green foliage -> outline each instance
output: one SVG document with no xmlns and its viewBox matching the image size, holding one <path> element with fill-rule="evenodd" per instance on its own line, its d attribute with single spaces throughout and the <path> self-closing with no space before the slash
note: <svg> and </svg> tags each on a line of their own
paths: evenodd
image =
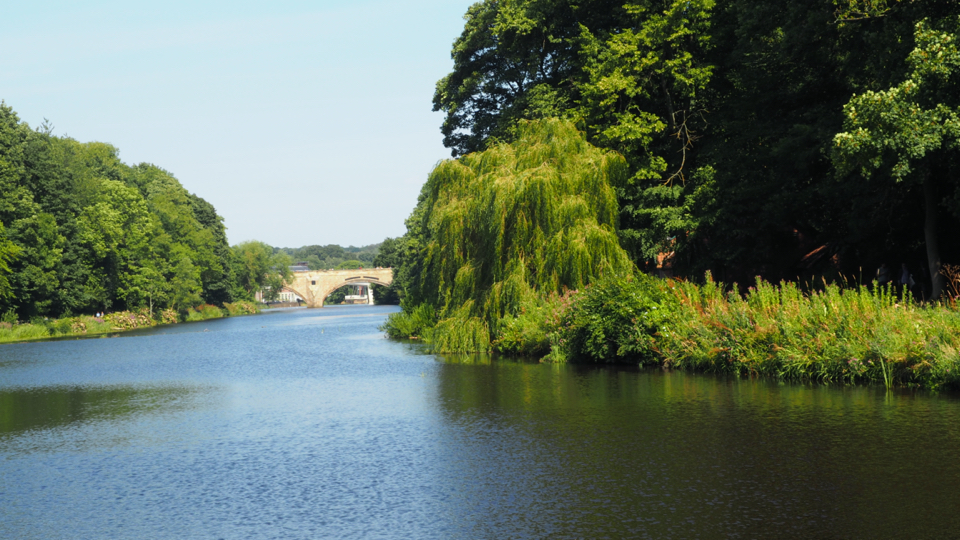
<svg viewBox="0 0 960 540">
<path fill-rule="evenodd" d="M 557 317 L 564 309 L 574 291 L 568 291 L 563 295 L 552 294 L 540 299 L 528 299 L 522 302 L 518 313 L 513 317 L 506 317 L 500 321 L 496 339 L 492 345 L 493 349 L 503 354 L 530 357 L 543 357 L 551 353 L 556 329 L 558 325 Z"/>
<path fill-rule="evenodd" d="M 868 91 L 851 99 L 844 107 L 845 131 L 835 136 L 835 159 L 840 173 L 845 174 L 856 168 L 867 178 L 878 169 L 888 168 L 890 176 L 899 181 L 910 177 L 914 163 L 946 145 L 955 146 L 960 142 L 960 99 L 955 103 L 944 103 L 939 101 L 938 83 L 950 83 L 955 72 L 960 72 L 960 50 L 957 43 L 960 38 L 960 19 L 953 21 L 953 32 L 937 31 L 924 20 L 917 24 L 915 37 L 917 45 L 908 60 L 913 69 L 907 80 L 886 91 Z"/>
<path fill-rule="evenodd" d="M 573 296 L 572 302 L 560 318 L 555 343 L 554 359 L 566 358 L 573 361 L 584 361 L 614 363 L 629 361 L 644 363 L 656 361 L 656 335 L 668 325 L 672 307 L 672 297 L 668 295 L 660 280 L 637 272 L 637 275 L 608 275 Z"/>
<path fill-rule="evenodd" d="M 17 306 L 19 312 L 26 317 L 52 314 L 59 283 L 57 272 L 61 261 L 64 238 L 60 235 L 54 216 L 44 213 L 40 213 L 15 221 L 7 232 L 8 238 L 17 246 L 21 246 L 19 256 L 12 266 L 10 285 L 17 293 L 10 303 Z"/>
<path fill-rule="evenodd" d="M 502 320 L 518 317 L 541 296 L 558 295 L 567 289 L 578 289 L 603 273 L 628 271 L 632 264 L 616 238 L 617 207 L 612 185 L 624 181 L 626 165 L 618 155 L 598 150 L 587 143 L 571 123 L 554 120 L 521 123 L 517 142 L 439 164 L 430 176 L 408 224 L 407 245 L 417 246 L 400 270 L 401 278 L 408 279 L 404 307 L 414 308 L 424 303 L 433 306 L 439 317 L 438 327 L 432 336 L 439 351 L 487 350 L 497 339 Z"/>
<path fill-rule="evenodd" d="M 289 268 L 291 261 L 289 256 L 281 251 L 273 254 L 270 260 L 270 269 L 265 277 L 263 282 L 264 290 L 264 300 L 271 301 L 276 301 L 285 285 L 291 282 L 292 278 L 292 273 Z"/>
<path fill-rule="evenodd" d="M 7 106 L 0 102 L 0 221 L 7 226 L 0 238 L 0 309 L 14 309 L 22 319 L 114 309 L 166 308 L 173 302 L 183 303 L 183 295 L 173 295 L 169 284 L 185 277 L 181 263 L 186 257 L 194 267 L 188 290 L 198 292 L 193 282 L 199 283 L 201 297 L 220 302 L 232 300 L 230 293 L 234 288 L 223 222 L 209 203 L 187 192 L 169 172 L 149 164 L 129 166 L 120 161 L 116 147 L 101 143 L 84 143 L 54 135 L 48 123 L 33 131 Z M 192 296 L 187 303 L 200 303 Z"/>
<path fill-rule="evenodd" d="M 804 294 L 792 283 L 783 283 L 777 286 L 761 281 L 742 298 L 738 295 L 724 295 L 721 288 L 709 281 L 703 288 L 687 283 L 673 284 L 672 291 L 680 304 L 671 324 L 658 341 L 660 355 L 667 366 L 746 374 L 763 374 L 785 379 L 805 379 L 842 382 L 875 381 L 891 385 L 918 385 L 931 388 L 960 387 L 960 377 L 956 372 L 960 347 L 960 313 L 937 305 L 921 307 L 909 301 L 900 302 L 889 289 L 842 289 L 835 285 L 826 286 L 823 291 Z"/>
<path fill-rule="evenodd" d="M 933 389 L 960 388 L 960 312 L 936 303 L 923 307 L 906 298 L 901 300 L 888 287 L 844 289 L 831 283 L 819 291 L 805 293 L 791 282 L 774 285 L 759 279 L 744 295 L 726 291 L 708 275 L 704 285 L 638 276 L 607 277 L 573 296 L 571 303 L 561 311 L 553 338 L 554 348 L 548 359 L 561 361 L 655 363 L 664 367 L 746 375 L 761 375 L 786 380 L 809 380 L 846 383 L 867 382 L 925 387 Z"/>
<path fill-rule="evenodd" d="M 847 130 L 839 111 L 852 95 L 864 96 L 918 80 L 903 61 L 913 50 L 931 68 L 924 72 L 923 90 L 895 109 L 878 102 L 889 114 L 883 122 L 901 123 L 913 116 L 908 101 L 919 107 L 910 127 L 903 123 L 899 144 L 890 137 L 872 153 L 884 161 L 883 177 L 901 155 L 935 179 L 931 205 L 952 211 L 948 222 L 942 210 L 935 218 L 942 228 L 960 226 L 959 154 L 954 145 L 936 142 L 953 127 L 943 107 L 956 111 L 958 82 L 950 58 L 960 4 L 951 0 L 908 1 L 818 0 L 811 2 L 762 2 L 757 0 L 629 2 L 546 0 L 486 0 L 469 8 L 463 32 L 452 48 L 453 70 L 437 84 L 433 107 L 446 113 L 441 132 L 455 157 L 517 140 L 519 121 L 556 115 L 576 122 L 592 144 L 619 152 L 628 163 L 627 181 L 617 187 L 621 242 L 643 268 L 656 256 L 670 253 L 674 271 L 695 276 L 710 268 L 727 281 L 762 275 L 776 279 L 806 277 L 816 273 L 851 273 L 883 263 L 916 262 L 928 241 L 915 224 L 926 219 L 924 205 L 914 204 L 920 182 L 886 182 L 850 173 L 836 183 L 835 167 L 858 172 L 869 159 L 862 143 L 851 168 L 830 159 L 836 133 Z M 953 240 L 942 246 L 944 260 L 960 258 L 960 244 Z M 917 35 L 914 27 L 922 21 L 926 30 Z"/>
<path fill-rule="evenodd" d="M 696 224 L 685 205 L 694 185 L 687 186 L 688 154 L 692 155 L 696 127 L 703 124 L 696 98 L 705 92 L 713 71 L 704 56 L 710 45 L 711 12 L 715 6 L 713 0 L 674 0 L 667 2 L 640 2 L 624 5 L 626 14 L 621 22 L 623 29 L 600 39 L 583 25 L 579 41 L 585 79 L 580 86 L 580 106 L 572 113 L 585 121 L 592 141 L 600 147 L 615 149 L 628 159 L 633 176 L 618 192 L 624 240 L 637 254 L 648 258 L 669 250 L 668 239 L 696 228 Z M 670 156 L 676 152 L 682 157 L 678 164 Z"/>
<path fill-rule="evenodd" d="M 290 256 L 293 262 L 306 262 L 310 270 L 323 270 L 334 269 L 343 262 L 349 260 L 358 260 L 364 266 L 374 266 L 373 261 L 378 256 L 380 245 L 375 244 L 359 247 L 352 246 L 344 247 L 332 244 L 327 246 L 312 245 L 295 248 L 277 248 Z"/>
<path fill-rule="evenodd" d="M 575 2 L 551 0 L 483 0 L 471 6 L 465 15 L 465 25 L 451 52 L 454 64 L 452 72 L 437 82 L 433 102 L 434 110 L 445 112 L 442 130 L 445 145 L 457 156 L 487 149 L 494 143 L 514 141 L 518 121 L 563 116 L 566 108 L 574 105 L 578 97 L 577 82 L 583 79 L 582 64 L 577 42 L 581 26 L 606 29 L 615 26 L 624 13 L 623 2 L 606 0 Z"/>
<path fill-rule="evenodd" d="M 171 293 L 171 307 L 176 310 L 182 310 L 194 307 L 201 303 L 201 294 L 202 290 L 200 282 L 200 274 L 199 270 L 188 257 L 182 257 L 174 269 L 173 273 L 173 277 L 170 283 Z"/>
<path fill-rule="evenodd" d="M 255 314 L 261 311 L 259 305 L 252 302 L 244 301 L 239 301 L 231 303 L 225 303 L 224 306 L 230 316 L 235 316 Z"/>
<path fill-rule="evenodd" d="M 907 59 L 912 69 L 905 81 L 885 91 L 869 91 L 853 97 L 844 107 L 844 131 L 835 136 L 833 158 L 840 175 L 846 175 L 855 170 L 868 179 L 877 171 L 883 172 L 896 183 L 907 181 L 921 185 L 923 190 L 925 218 L 925 243 L 930 274 L 933 284 L 931 296 L 937 299 L 943 287 L 937 223 L 942 194 L 938 194 L 939 177 L 944 171 L 944 157 L 960 148 L 960 102 L 955 89 L 960 81 L 960 15 L 940 22 L 943 28 L 934 28 L 927 19 L 917 23 L 915 33 L 916 46 Z M 955 184 L 954 189 L 960 189 L 960 184 Z"/>
<path fill-rule="evenodd" d="M 281 251 L 276 251 L 267 244 L 257 241 L 247 241 L 233 247 L 233 272 L 242 291 L 238 294 L 252 300 L 256 291 L 263 290 L 265 300 L 277 299 L 284 285 L 289 283 L 292 278 L 292 274 L 289 268 L 291 264 L 290 256 Z"/>
<path fill-rule="evenodd" d="M 21 324 L 9 326 L 0 323 L 0 343 L 36 340 L 50 337 L 50 331 L 44 324 Z"/>
<path fill-rule="evenodd" d="M 11 273 L 11 264 L 15 262 L 20 253 L 21 249 L 15 244 L 6 238 L 2 222 L 0 222 L 0 300 L 4 299 L 11 296 L 12 290 L 8 275 Z"/>
<path fill-rule="evenodd" d="M 469 353 L 476 353 L 489 352 L 491 348 L 490 329 L 486 321 L 482 318 L 469 316 L 469 311 L 465 310 L 440 320 L 431 332 L 431 344 L 433 350 L 444 352 Z"/>
<path fill-rule="evenodd" d="M 347 287 L 340 287 L 328 294 L 324 301 L 324 305 L 338 305 L 343 303 L 348 290 Z"/>
<path fill-rule="evenodd" d="M 205 304 L 188 310 L 185 319 L 188 322 L 192 322 L 225 317 L 225 312 L 216 306 Z"/>
<path fill-rule="evenodd" d="M 334 269 L 348 269 L 353 270 L 362 268 L 364 263 L 358 260 L 347 260 L 338 264 Z"/>
<path fill-rule="evenodd" d="M 432 305 L 424 303 L 419 305 L 412 309 L 390 314 L 380 330 L 385 331 L 388 336 L 395 339 L 419 339 L 429 337 L 430 333 L 437 323 L 437 314 Z"/>
</svg>

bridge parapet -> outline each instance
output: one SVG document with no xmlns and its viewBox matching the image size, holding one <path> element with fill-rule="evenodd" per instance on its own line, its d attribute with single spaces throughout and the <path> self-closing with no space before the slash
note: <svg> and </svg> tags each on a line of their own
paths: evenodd
<svg viewBox="0 0 960 540">
<path fill-rule="evenodd" d="M 301 272 L 294 272 L 292 282 L 286 287 L 296 293 L 306 301 L 308 307 L 322 307 L 326 297 L 336 289 L 352 283 L 369 283 L 387 286 L 393 283 L 393 268 L 362 268 L 355 270 L 332 270 Z"/>
</svg>

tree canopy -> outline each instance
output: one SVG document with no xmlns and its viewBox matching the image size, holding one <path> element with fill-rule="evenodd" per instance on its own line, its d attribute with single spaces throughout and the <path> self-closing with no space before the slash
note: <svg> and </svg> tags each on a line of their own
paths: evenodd
<svg viewBox="0 0 960 540">
<path fill-rule="evenodd" d="M 437 83 L 433 107 L 446 115 L 440 131 L 455 158 L 518 139 L 522 121 L 556 116 L 573 122 L 594 146 L 619 152 L 628 163 L 628 180 L 617 188 L 620 242 L 642 268 L 656 256 L 669 255 L 675 271 L 695 277 L 710 269 L 721 280 L 747 282 L 758 274 L 773 280 L 859 274 L 884 262 L 909 264 L 918 277 L 926 271 L 928 291 L 938 290 L 936 264 L 925 252 L 937 239 L 923 231 L 960 226 L 958 158 L 950 120 L 957 110 L 957 70 L 953 59 L 959 4 L 952 0 L 844 0 L 770 1 L 657 0 L 622 3 L 593 0 L 483 0 L 468 10 L 462 35 L 452 45 L 453 70 Z M 938 246 L 942 260 L 960 261 L 960 245 L 953 239 Z"/>
<path fill-rule="evenodd" d="M 219 304 L 241 298 L 253 298 L 252 284 L 262 285 L 278 267 L 280 276 L 289 275 L 289 268 L 269 250 L 267 270 L 251 277 L 244 246 L 229 247 L 222 218 L 208 201 L 188 192 L 171 173 L 151 164 L 124 165 L 115 146 L 96 142 L 82 143 L 70 138 L 54 136 L 49 124 L 33 130 L 18 118 L 13 109 L 0 101 L 0 312 L 22 319 L 144 307 L 186 309 L 205 302 Z"/>
<path fill-rule="evenodd" d="M 425 305 L 440 318 L 435 339 L 440 350 L 472 351 L 489 349 L 489 343 L 501 337 L 510 321 L 518 317 L 541 296 L 555 296 L 584 286 L 602 273 L 630 272 L 632 264 L 616 237 L 617 204 L 614 186 L 627 182 L 627 165 L 619 154 L 594 148 L 570 122 L 547 119 L 517 124 L 517 141 L 440 163 L 429 176 L 408 225 L 407 252 L 398 277 L 405 285 L 404 309 L 415 310 Z"/>
</svg>

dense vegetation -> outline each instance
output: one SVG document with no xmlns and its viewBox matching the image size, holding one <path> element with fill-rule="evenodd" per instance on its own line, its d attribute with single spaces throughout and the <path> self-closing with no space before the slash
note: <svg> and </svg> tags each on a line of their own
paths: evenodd
<svg viewBox="0 0 960 540">
<path fill-rule="evenodd" d="M 672 366 L 828 380 L 869 380 L 956 387 L 958 313 L 945 291 L 944 262 L 960 260 L 960 236 L 942 233 L 960 229 L 960 4 L 949 0 L 760 2 L 756 0 L 661 0 L 624 4 L 610 1 L 484 0 L 469 8 L 463 33 L 453 46 L 454 71 L 438 82 L 433 106 L 446 115 L 442 130 L 455 159 L 440 164 L 428 180 L 404 236 L 385 248 L 399 268 L 396 287 L 405 310 L 384 325 L 390 336 L 423 338 L 439 351 L 487 350 L 544 354 L 555 360 L 652 362 Z M 566 207 L 608 189 L 615 194 L 616 219 L 605 216 L 606 203 L 588 207 L 600 226 L 616 234 L 619 246 L 581 241 L 564 247 L 567 262 L 538 255 L 549 249 L 551 234 L 581 233 L 569 225 Z M 578 181 L 564 166 L 599 154 L 623 163 L 596 188 L 531 188 L 539 172 L 571 187 Z M 895 269 L 905 262 L 918 283 L 915 294 L 943 302 L 919 306 L 908 292 L 868 285 L 882 262 Z M 665 259 L 672 272 L 693 281 L 656 281 L 643 273 Z M 558 279 L 574 256 L 594 271 L 582 279 Z M 750 291 L 734 284 L 757 283 Z M 502 156 L 532 156 L 507 161 Z"/>
<path fill-rule="evenodd" d="M 960 389 L 960 313 L 952 303 L 921 306 L 888 287 L 842 287 L 832 284 L 806 294 L 794 283 L 785 282 L 775 286 L 760 280 L 743 295 L 726 291 L 709 277 L 704 284 L 658 279 L 639 273 L 635 275 L 606 277 L 570 298 L 550 327 L 554 341 L 551 359 L 601 363 L 629 362 L 712 372 L 770 376 L 782 379 L 845 382 L 871 381 L 891 385 L 911 385 L 937 389 Z"/>
<path fill-rule="evenodd" d="M 128 165 L 121 162 L 116 147 L 102 143 L 81 143 L 70 138 L 54 136 L 46 125 L 34 130 L 21 121 L 10 107 L 0 101 L 0 311 L 5 325 L 18 321 L 42 321 L 105 312 L 135 311 L 143 308 L 159 321 L 162 310 L 172 310 L 184 318 L 204 304 L 223 306 L 237 300 L 252 300 L 254 293 L 286 271 L 286 260 L 264 243 L 252 241 L 229 247 L 222 219 L 209 202 L 185 190 L 171 173 L 151 164 Z"/>
<path fill-rule="evenodd" d="M 446 114 L 442 130 L 455 157 L 516 139 L 516 127 L 521 120 L 560 116 L 575 123 L 595 146 L 617 151 L 629 162 L 629 180 L 617 188 L 621 241 L 642 268 L 660 253 L 672 253 L 676 272 L 699 277 L 708 269 L 721 281 L 750 282 L 757 274 L 773 280 L 872 273 L 883 262 L 896 269 L 905 261 L 930 293 L 938 284 L 937 261 L 960 261 L 960 241 L 942 232 L 960 228 L 960 159 L 957 151 L 960 68 L 956 46 L 960 5 L 954 0 L 825 0 L 779 1 L 648 0 L 626 3 L 607 0 L 484 0 L 469 8 L 463 33 L 453 46 L 454 71 L 438 82 L 433 106 Z"/>
<path fill-rule="evenodd" d="M 412 325 L 419 307 L 437 316 L 436 328 L 431 330 L 432 340 L 440 350 L 459 351 L 514 350 L 518 352 L 544 348 L 545 341 L 517 335 L 516 331 L 543 336 L 536 326 L 544 320 L 545 298 L 557 298 L 567 290 L 580 288 L 604 273 L 623 273 L 633 266 L 616 237 L 617 205 L 614 186 L 626 181 L 626 163 L 620 155 L 595 148 L 570 123 L 554 119 L 519 124 L 517 141 L 441 163 L 431 174 L 421 192 L 419 203 L 408 221 L 408 232 L 404 240 L 407 256 L 394 279 L 403 284 L 405 313 L 393 315 L 385 328 L 395 337 L 424 332 Z M 517 319 L 531 322 L 520 330 Z"/>
</svg>

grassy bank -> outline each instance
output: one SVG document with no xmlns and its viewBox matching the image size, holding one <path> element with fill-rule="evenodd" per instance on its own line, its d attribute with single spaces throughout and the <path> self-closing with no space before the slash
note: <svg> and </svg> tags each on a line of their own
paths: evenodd
<svg viewBox="0 0 960 540">
<path fill-rule="evenodd" d="M 223 308 L 211 305 L 198 306 L 179 313 L 173 310 L 162 310 L 151 315 L 146 309 L 133 312 L 129 311 L 110 313 L 100 318 L 89 316 L 66 317 L 59 319 L 37 320 L 27 323 L 11 322 L 0 322 L 0 343 L 9 343 L 62 337 L 102 335 L 150 327 L 162 324 L 171 324 L 258 313 L 261 306 L 251 302 L 241 301 L 233 303 L 226 303 Z"/>
<path fill-rule="evenodd" d="M 658 279 L 641 274 L 603 278 L 577 292 L 544 300 L 502 323 L 493 340 L 478 344 L 469 322 L 451 318 L 438 320 L 425 306 L 396 316 L 384 326 L 392 334 L 418 335 L 439 352 L 462 352 L 465 348 L 506 353 L 533 353 L 553 362 L 632 363 L 711 372 L 766 376 L 784 380 L 808 380 L 849 383 L 874 382 L 892 386 L 914 386 L 932 389 L 960 389 L 960 313 L 952 302 L 922 305 L 908 298 L 900 299 L 887 288 L 823 286 L 820 290 L 805 292 L 792 283 L 771 284 L 759 281 L 744 294 L 732 293 L 707 277 L 704 284 Z"/>
<path fill-rule="evenodd" d="M 602 280 L 578 294 L 558 319 L 551 359 L 593 362 L 634 361 L 674 368 L 751 375 L 765 375 L 780 379 L 846 382 L 878 382 L 890 386 L 918 386 L 933 389 L 960 388 L 960 314 L 952 304 L 922 305 L 908 298 L 900 299 L 887 288 L 846 288 L 826 284 L 822 290 L 804 293 L 793 283 L 772 284 L 759 281 L 744 294 L 729 293 L 708 277 L 704 285 L 639 276 Z"/>
</svg>

